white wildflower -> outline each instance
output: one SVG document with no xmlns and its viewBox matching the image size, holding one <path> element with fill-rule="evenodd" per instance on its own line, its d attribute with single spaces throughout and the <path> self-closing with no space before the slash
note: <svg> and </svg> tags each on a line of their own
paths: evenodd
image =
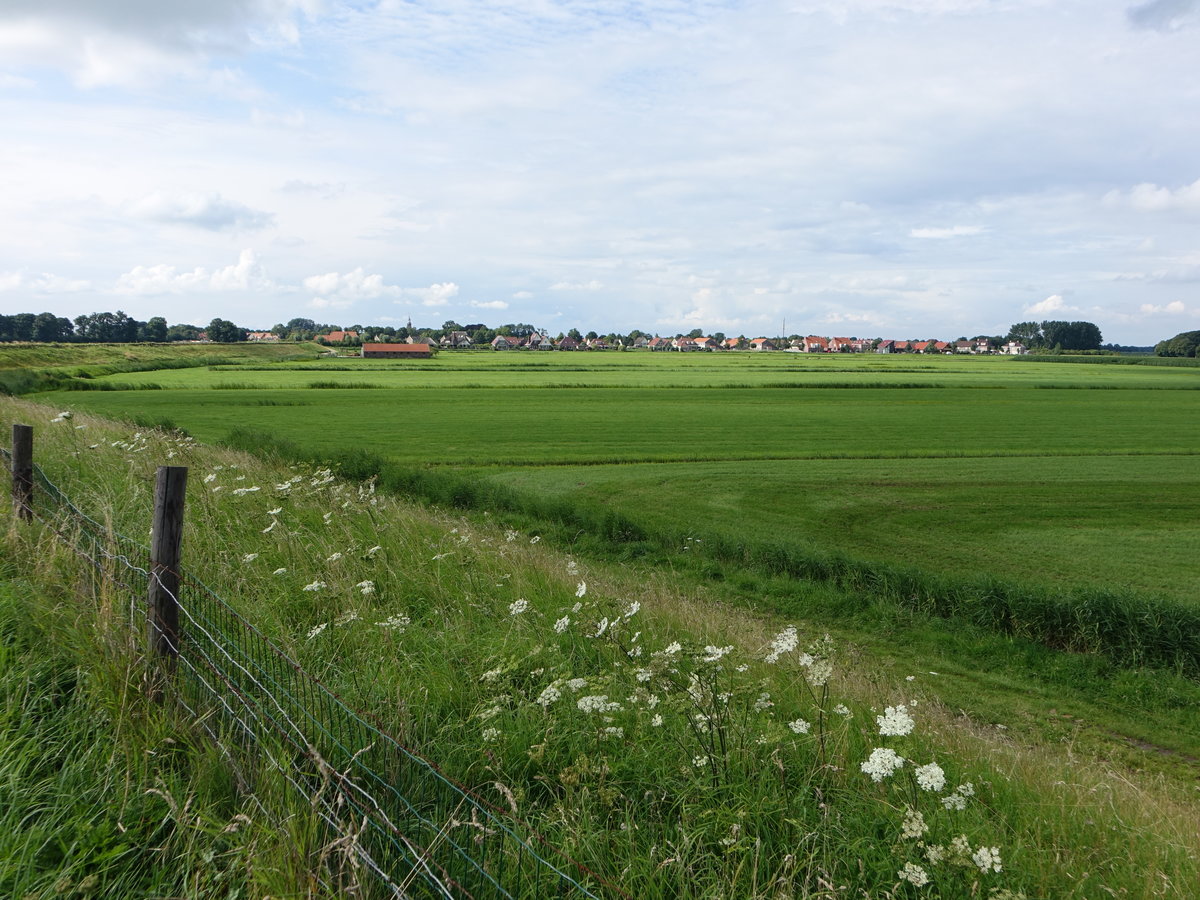
<svg viewBox="0 0 1200 900">
<path fill-rule="evenodd" d="M 608 628 L 610 623 L 608 618 L 604 617 L 599 624 L 594 637 L 599 637 L 603 635 Z"/>
<path fill-rule="evenodd" d="M 902 837 L 906 839 L 918 839 L 925 835 L 928 831 L 928 827 L 921 812 L 910 807 L 906 807 L 906 812 L 902 824 Z"/>
<path fill-rule="evenodd" d="M 880 735 L 885 736 L 903 736 L 911 733 L 915 725 L 913 718 L 908 714 L 906 705 L 899 705 L 895 707 L 886 707 L 884 715 L 876 717 Z"/>
<path fill-rule="evenodd" d="M 541 538 L 540 536 L 533 536 L 530 540 L 530 544 L 536 544 L 536 543 L 540 542 Z"/>
<path fill-rule="evenodd" d="M 661 714 L 655 714 L 651 721 L 651 727 L 661 727 L 663 724 L 663 718 Z"/>
<path fill-rule="evenodd" d="M 587 680 L 584 678 L 572 678 L 565 683 L 567 687 L 574 692 L 577 692 L 587 686 Z"/>
<path fill-rule="evenodd" d="M 303 591 L 310 592 L 320 591 L 328 586 L 325 582 L 317 580 L 303 587 Z"/>
<path fill-rule="evenodd" d="M 806 678 L 811 685 L 818 687 L 825 685 L 829 680 L 832 675 L 832 663 L 824 659 L 819 659 L 811 662 L 806 669 Z"/>
<path fill-rule="evenodd" d="M 870 776 L 874 782 L 880 782 L 890 776 L 904 764 L 905 760 L 890 748 L 875 748 L 867 760 L 861 764 L 861 771 Z"/>
<path fill-rule="evenodd" d="M 577 587 L 575 594 L 576 598 L 581 598 L 585 596 L 587 591 L 587 586 L 585 581 L 580 581 Z"/>
<path fill-rule="evenodd" d="M 682 648 L 680 642 L 676 641 L 670 644 L 661 652 L 665 655 L 674 655 L 680 652 Z"/>
<path fill-rule="evenodd" d="M 513 530 L 507 530 L 505 533 L 505 537 L 506 541 L 510 543 L 515 541 L 519 535 L 517 531 Z"/>
<path fill-rule="evenodd" d="M 335 626 L 341 626 L 360 620 L 361 616 L 354 610 L 350 610 L 343 614 L 334 622 Z"/>
<path fill-rule="evenodd" d="M 849 718 L 852 714 L 850 709 L 843 704 L 837 704 L 833 710 L 836 714 Z"/>
<path fill-rule="evenodd" d="M 500 730 L 494 727 L 484 728 L 481 734 L 482 738 L 485 742 L 495 742 L 499 738 L 501 733 Z"/>
<path fill-rule="evenodd" d="M 782 654 L 795 650 L 798 646 L 798 633 L 795 625 L 789 625 L 771 641 L 771 650 L 764 659 L 767 663 L 774 664 Z"/>
<path fill-rule="evenodd" d="M 381 551 L 383 547 L 377 545 L 368 549 L 366 552 L 367 557 L 373 559 L 377 553 Z"/>
<path fill-rule="evenodd" d="M 389 617 L 388 619 L 376 623 L 376 625 L 400 632 L 402 632 L 412 623 L 408 615 L 398 614 Z"/>
<path fill-rule="evenodd" d="M 911 862 L 907 862 L 904 866 L 898 873 L 898 877 L 902 880 L 910 883 L 917 887 L 921 887 L 929 883 L 929 877 L 926 871 L 922 867 Z"/>
<path fill-rule="evenodd" d="M 263 529 L 262 529 L 261 533 L 266 534 L 272 532 L 279 523 L 278 520 L 273 520 L 270 525 Z"/>
<path fill-rule="evenodd" d="M 694 767 L 701 768 L 708 764 L 709 758 L 707 755 L 698 755 L 693 758 L 692 763 Z"/>
<path fill-rule="evenodd" d="M 943 861 L 946 857 L 946 849 L 941 845 L 927 845 L 925 849 L 926 858 L 930 864 L 936 865 Z"/>
<path fill-rule="evenodd" d="M 944 808 L 949 811 L 961 811 L 965 809 L 967 804 L 966 798 L 957 793 L 953 793 L 942 798 L 941 801 Z"/>
<path fill-rule="evenodd" d="M 621 705 L 617 702 L 609 700 L 607 695 L 587 695 L 578 699 L 576 705 L 581 711 L 587 713 L 603 713 L 621 711 Z"/>
<path fill-rule="evenodd" d="M 811 724 L 802 718 L 798 718 L 788 723 L 788 726 L 790 730 L 797 734 L 809 734 L 811 729 Z"/>
<path fill-rule="evenodd" d="M 512 602 L 508 607 L 510 616 L 518 616 L 524 613 L 528 607 L 528 601 L 522 598 Z"/>
<path fill-rule="evenodd" d="M 707 645 L 704 649 L 705 655 L 703 659 L 704 663 L 712 663 L 718 661 L 729 653 L 734 649 L 732 645 L 728 645 L 723 647 L 718 647 L 714 645 Z"/>
<path fill-rule="evenodd" d="M 611 738 L 620 739 L 624 737 L 624 729 L 619 726 L 609 726 L 604 728 L 602 733 L 605 738 Z"/>
<path fill-rule="evenodd" d="M 333 517 L 333 512 L 328 512 L 323 515 L 323 523 L 328 526 L 331 522 Z"/>
<path fill-rule="evenodd" d="M 570 625 L 570 621 L 569 617 L 564 615 L 555 622 L 553 627 L 555 632 L 560 634 L 565 632 Z"/>
<path fill-rule="evenodd" d="M 282 511 L 282 507 L 276 507 L 275 509 L 269 510 L 267 514 L 271 516 L 275 516 L 279 515 Z"/>
<path fill-rule="evenodd" d="M 768 692 L 762 692 L 757 698 L 754 703 L 754 710 L 758 712 L 763 712 L 768 710 L 775 705 Z"/>
<path fill-rule="evenodd" d="M 541 692 L 536 700 L 537 703 L 547 708 L 561 698 L 561 692 L 557 686 L 550 684 Z"/>
<path fill-rule="evenodd" d="M 278 576 L 283 575 L 287 573 L 287 569 L 285 567 L 281 567 L 276 569 L 273 573 L 273 575 Z"/>
<path fill-rule="evenodd" d="M 629 605 L 623 615 L 625 619 L 630 619 L 640 611 L 641 605 L 639 601 L 633 600 Z M 634 639 L 636 640 L 636 635 Z"/>
<path fill-rule="evenodd" d="M 639 668 L 635 670 L 635 676 L 638 682 L 647 682 L 651 680 L 652 676 L 651 670 L 644 668 Z"/>
<path fill-rule="evenodd" d="M 341 552 L 336 552 L 327 557 L 327 562 L 335 562 L 341 559 L 343 555 Z"/>
<path fill-rule="evenodd" d="M 914 769 L 917 783 L 924 791 L 940 792 L 945 786 L 945 775 L 943 769 L 934 762 Z"/>
<path fill-rule="evenodd" d="M 310 630 L 307 635 L 309 639 L 314 638 L 323 632 L 328 627 L 328 623 L 321 623 Z"/>
<path fill-rule="evenodd" d="M 578 565 L 574 559 L 570 559 L 567 563 L 566 570 L 568 574 L 573 576 L 578 574 Z"/>
<path fill-rule="evenodd" d="M 980 868 L 981 872 L 986 873 L 990 871 L 999 873 L 1002 870 L 1000 852 L 997 847 L 981 847 L 971 854 L 972 861 Z"/>
<path fill-rule="evenodd" d="M 503 673 L 503 668 L 496 668 L 483 673 L 480 677 L 480 681 L 487 683 L 494 681 L 500 677 Z"/>
<path fill-rule="evenodd" d="M 217 478 L 216 473 L 210 473 L 204 476 L 203 482 L 206 484 L 210 483 Z"/>
<path fill-rule="evenodd" d="M 242 557 L 242 561 L 245 563 L 251 562 L 258 558 L 259 554 L 257 553 L 247 553 Z"/>
<path fill-rule="evenodd" d="M 360 589 L 360 593 L 365 596 L 375 593 L 375 586 L 373 581 L 365 580 L 355 586 Z"/>
</svg>

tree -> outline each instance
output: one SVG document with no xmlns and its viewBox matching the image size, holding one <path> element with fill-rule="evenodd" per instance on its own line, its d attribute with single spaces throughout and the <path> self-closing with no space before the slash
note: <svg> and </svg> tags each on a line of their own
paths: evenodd
<svg viewBox="0 0 1200 900">
<path fill-rule="evenodd" d="M 215 317 L 210 323 L 207 329 L 208 337 L 210 341 L 222 343 L 230 343 L 245 340 L 245 331 L 230 321 Z"/>
<path fill-rule="evenodd" d="M 704 336 L 703 330 L 699 328 L 692 329 L 687 335 L 688 338 L 695 339 Z"/>
<path fill-rule="evenodd" d="M 571 338 L 577 342 L 583 342 L 583 336 L 578 329 L 573 327 L 567 331 L 567 336 Z"/>
<path fill-rule="evenodd" d="M 1038 347 L 1042 345 L 1043 341 L 1040 323 L 1034 322 L 1021 322 L 1011 326 L 1005 340 L 1011 342 L 1018 342 L 1023 344 L 1027 347 Z"/>
<path fill-rule="evenodd" d="M 167 335 L 166 339 L 171 342 L 193 341 L 198 340 L 201 329 L 197 326 L 185 323 L 171 325 L 167 330 Z"/>
<path fill-rule="evenodd" d="M 153 317 L 140 327 L 139 332 L 139 340 L 145 342 L 153 342 L 158 343 L 167 341 L 167 323 L 165 318 L 161 317 Z"/>
<path fill-rule="evenodd" d="M 1191 331 L 1178 334 L 1172 338 L 1159 342 L 1154 349 L 1155 355 L 1162 357 L 1200 357 L 1200 331 Z"/>
<path fill-rule="evenodd" d="M 70 340 L 73 335 L 74 329 L 70 320 L 64 317 L 58 317 L 47 311 L 37 315 L 34 321 L 33 332 L 33 340 L 43 342 L 58 342 Z"/>
</svg>

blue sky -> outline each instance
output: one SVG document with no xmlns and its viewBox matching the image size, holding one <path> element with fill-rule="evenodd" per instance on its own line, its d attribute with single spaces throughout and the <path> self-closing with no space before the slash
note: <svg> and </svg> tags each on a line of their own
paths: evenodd
<svg viewBox="0 0 1200 900">
<path fill-rule="evenodd" d="M 1146 344 L 1200 325 L 1200 0 L 837 0 L 737 2 L 522 0 L 335 2 L 323 0 L 4 0 L 0 13 L 0 310 L 77 314 L 106 309 L 204 324 L 216 315 L 259 328 L 299 315 L 333 323 L 527 322 L 548 330 L 720 331 L 751 336 L 788 332 L 914 338 L 1003 333 L 1013 321 L 1053 318 L 1094 320 L 1109 341 Z"/>
</svg>

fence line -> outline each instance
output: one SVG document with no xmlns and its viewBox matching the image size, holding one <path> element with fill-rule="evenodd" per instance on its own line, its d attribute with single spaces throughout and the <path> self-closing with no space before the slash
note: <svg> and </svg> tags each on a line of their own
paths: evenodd
<svg viewBox="0 0 1200 900">
<path fill-rule="evenodd" d="M 309 803 L 334 836 L 325 849 L 351 870 L 343 879 L 357 879 L 362 871 L 390 897 L 587 898 L 625 894 L 541 840 L 530 828 L 455 782 L 349 706 L 280 649 L 217 594 L 181 567 L 178 590 L 167 591 L 179 607 L 176 674 L 166 689 L 222 749 L 233 766 L 241 753 L 266 760 Z M 163 592 L 167 586 L 149 569 L 150 549 L 109 529 L 83 512 L 35 464 L 33 514 L 92 567 L 98 577 L 130 596 L 130 627 L 157 628 L 145 607 L 151 584 Z M 159 640 L 172 640 L 160 631 Z"/>
</svg>

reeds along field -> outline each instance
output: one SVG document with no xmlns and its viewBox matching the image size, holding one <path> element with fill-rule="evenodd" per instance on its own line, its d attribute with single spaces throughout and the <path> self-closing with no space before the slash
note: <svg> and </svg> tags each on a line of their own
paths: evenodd
<svg viewBox="0 0 1200 900">
<path fill-rule="evenodd" d="M 1200 875 L 1197 797 L 1172 785 L 1114 770 L 1062 747 L 1027 745 L 956 716 L 937 701 L 939 674 L 920 668 L 886 679 L 876 658 L 826 634 L 820 623 L 755 616 L 722 604 L 719 592 L 580 556 L 480 514 L 468 518 L 426 509 L 302 464 L 282 465 L 202 445 L 177 433 L 130 427 L 15 400 L 2 400 L 0 426 L 22 421 L 35 426 L 37 461 L 78 507 L 130 537 L 147 534 L 154 469 L 160 463 L 190 467 L 184 565 L 347 701 L 375 716 L 392 735 L 594 873 L 600 895 L 650 897 L 1193 897 Z M 162 740 L 119 724 L 146 714 L 131 685 L 96 675 L 131 651 L 129 642 L 88 639 L 101 614 L 119 628 L 129 602 L 75 590 L 62 594 L 64 555 L 56 552 L 54 570 L 38 562 L 55 539 L 37 526 L 13 525 L 4 542 L 5 573 L 38 612 L 39 627 L 72 629 L 69 667 L 131 744 L 124 757 L 75 761 L 93 773 L 136 757 L 137 740 Z M 291 873 L 293 896 L 303 896 L 303 870 L 323 866 L 319 838 L 286 846 L 264 827 L 253 850 L 212 841 L 230 885 L 262 890 L 261 872 Z M 123 865 L 145 862 L 159 840 L 153 831 L 134 831 L 110 864 L 92 866 L 97 879 L 82 892 L 78 856 L 102 851 L 80 846 L 23 858 L 46 886 L 63 876 L 78 895 L 121 896 Z M 35 788 L 54 746 L 25 740 L 19 756 L 29 761 L 5 778 L 5 815 L 29 828 L 49 815 Z M 227 825 L 250 801 L 231 786 L 219 797 L 197 790 L 195 803 L 214 803 Z M 34 675 L 5 681 L 8 701 L 31 684 L 62 696 L 63 684 Z M 178 773 L 204 759 L 203 740 L 187 740 Z M 1 739 L 15 747 L 23 717 L 9 714 Z M 83 804 L 102 819 L 110 799 L 94 790 Z M 39 643 L 25 636 L 20 655 L 34 668 Z M 17 646 L 10 604 L 5 647 Z M 176 803 L 190 789 L 185 778 L 170 792 Z M 186 735 L 185 719 L 169 726 Z"/>
</svg>

